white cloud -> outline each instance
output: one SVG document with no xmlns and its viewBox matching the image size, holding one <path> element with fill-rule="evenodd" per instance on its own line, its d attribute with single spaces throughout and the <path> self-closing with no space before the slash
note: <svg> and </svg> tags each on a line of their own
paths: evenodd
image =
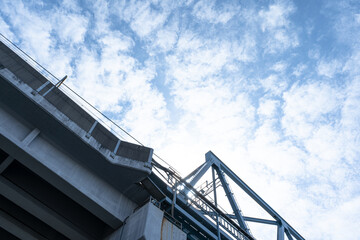
<svg viewBox="0 0 360 240">
<path fill-rule="evenodd" d="M 297 47 L 299 44 L 297 33 L 292 29 L 292 25 L 290 21 L 289 22 L 289 17 L 295 10 L 294 6 L 291 3 L 283 1 L 278 1 L 273 4 L 269 6 L 268 10 L 260 10 L 259 15 L 260 23 L 262 32 L 269 33 L 265 41 L 266 52 L 273 53 L 280 51 L 281 52 L 289 48 Z"/>
<path fill-rule="evenodd" d="M 360 206 L 359 201 L 355 200 L 358 193 L 359 182 L 355 179 L 358 171 L 356 165 L 360 155 L 358 150 L 360 145 L 359 124 L 359 116 L 357 108 L 360 95 L 358 81 L 352 81 L 346 90 L 334 88 L 327 84 L 313 83 L 302 85 L 294 85 L 284 96 L 284 100 L 282 126 L 289 137 L 282 136 L 276 128 L 276 119 L 266 118 L 257 130 L 253 140 L 249 142 L 247 155 L 257 166 L 257 171 L 268 175 L 269 179 L 281 179 L 281 182 L 300 182 L 298 189 L 286 190 L 289 199 L 276 199 L 261 188 L 262 194 L 275 209 L 281 209 L 283 215 L 290 214 L 286 219 L 293 225 L 292 220 L 296 223 L 299 229 L 307 227 L 307 231 L 301 232 L 305 237 L 310 236 L 315 239 L 336 239 L 344 236 L 337 232 L 347 224 L 351 225 L 353 221 L 357 222 L 357 216 L 345 210 L 351 208 L 356 209 Z M 294 212 L 294 205 L 307 210 L 306 212 Z M 260 109 L 267 104 L 265 99 L 260 104 L 257 114 L 261 114 Z M 281 185 L 277 185 L 265 188 L 273 190 Z M 306 184 L 302 184 L 305 179 L 312 180 Z M 351 239 L 356 233 L 351 233 L 347 237 Z M 309 218 L 313 219 L 311 224 L 306 223 Z M 340 227 L 335 229 L 330 228 L 335 224 Z M 341 111 L 341 122 L 339 122 L 339 111 Z M 283 190 L 278 188 L 277 193 Z M 292 217 L 296 215 L 296 219 Z"/>
<path fill-rule="evenodd" d="M 309 153 L 308 168 L 313 174 L 317 173 L 318 177 L 319 176 L 327 175 L 330 170 L 334 169 L 341 160 L 343 156 L 343 146 L 342 139 L 340 134 L 337 129 L 329 125 L 324 124 L 316 129 L 313 129 L 312 135 L 309 139 L 305 141 L 305 148 Z"/>
<path fill-rule="evenodd" d="M 346 90 L 346 98 L 341 113 L 342 117 L 341 120 L 341 124 L 344 136 L 344 140 L 342 140 L 346 143 L 344 146 L 345 152 L 345 156 L 348 162 L 354 165 L 358 164 L 360 153 L 360 118 L 360 79 L 358 75 L 348 86 Z"/>
<path fill-rule="evenodd" d="M 167 50 L 172 49 L 173 45 L 176 43 L 177 35 L 175 31 L 163 30 L 159 30 L 157 34 L 157 45 L 161 47 L 162 49 Z"/>
<path fill-rule="evenodd" d="M 138 2 L 125 3 L 121 3 L 117 4 L 115 13 L 122 19 L 128 22 L 133 31 L 137 33 L 141 37 L 146 37 L 153 32 L 163 26 L 168 17 L 170 13 L 171 8 L 171 4 L 167 2 L 155 2 L 153 3 L 149 1 L 142 2 L 138 1 Z"/>
<path fill-rule="evenodd" d="M 204 39 L 189 31 L 180 34 L 174 53 L 167 56 L 166 60 L 169 68 L 167 82 L 172 81 L 176 88 L 181 85 L 181 88 L 189 88 L 198 84 L 204 83 L 209 80 L 211 82 L 219 77 L 213 75 L 225 74 L 227 70 L 233 71 L 228 66 L 238 64 L 237 61 L 246 62 L 254 59 L 251 52 L 253 46 L 250 40 L 246 36 L 244 41 L 236 42 L 231 42 L 227 40 L 208 39 Z M 221 82 L 227 80 L 222 78 Z"/>
<path fill-rule="evenodd" d="M 15 40 L 17 39 L 13 33 L 10 29 L 10 26 L 5 22 L 1 16 L 0 17 L 0 33 L 4 35 L 7 38 L 13 41 L 17 41 Z"/>
<path fill-rule="evenodd" d="M 297 65 L 294 69 L 292 74 L 296 76 L 297 77 L 301 76 L 304 72 L 305 69 L 307 69 L 307 66 L 305 64 L 301 64 L 301 63 Z"/>
<path fill-rule="evenodd" d="M 283 72 L 287 69 L 288 65 L 287 63 L 283 61 L 280 61 L 276 63 L 270 68 L 273 70 L 277 72 L 283 73 L 281 72 Z"/>
<path fill-rule="evenodd" d="M 220 71 L 229 60 L 231 56 L 230 47 L 230 43 L 224 42 L 220 48 L 220 43 L 210 41 L 207 43 L 202 42 L 194 36 L 189 40 L 186 35 L 185 38 L 181 36 L 178 43 L 179 46 L 176 54 L 168 56 L 167 60 L 171 69 L 169 72 L 171 77 L 183 82 L 176 81 L 175 84 L 186 84 L 182 87 L 190 87 L 199 81 Z"/>
<path fill-rule="evenodd" d="M 88 21 L 87 17 L 86 17 L 82 15 L 70 13 L 64 12 L 66 11 L 59 10 L 57 14 L 53 15 L 53 21 L 52 25 L 56 30 L 59 36 L 61 41 L 73 43 L 74 44 L 79 43 L 83 43 L 85 34 L 87 30 Z"/>
<path fill-rule="evenodd" d="M 317 66 L 317 71 L 319 75 L 321 75 L 331 78 L 337 73 L 340 71 L 342 66 L 340 62 L 336 60 L 328 61 L 320 60 Z"/>
<path fill-rule="evenodd" d="M 344 64 L 343 71 L 347 73 L 348 73 L 353 76 L 356 75 L 360 74 L 360 68 L 358 67 L 360 60 L 360 51 L 358 50 L 354 51 L 353 50 L 353 54 L 347 60 Z"/>
<path fill-rule="evenodd" d="M 300 86 L 295 85 L 287 92 L 283 96 L 285 103 L 283 108 L 284 116 L 282 119 L 282 123 L 287 135 L 301 139 L 305 139 L 311 136 L 313 132 L 318 126 L 318 124 L 328 124 L 330 120 L 328 118 L 327 114 L 333 113 L 339 109 L 342 97 L 340 92 L 326 84 L 313 83 Z"/>
<path fill-rule="evenodd" d="M 174 153 L 179 155 L 179 161 L 173 160 L 172 162 L 177 169 L 183 173 L 188 173 L 190 169 L 193 169 L 202 163 L 204 158 L 204 153 L 211 149 L 218 153 L 229 152 L 230 149 L 241 149 L 245 144 L 246 139 L 251 135 L 254 127 L 254 109 L 250 104 L 249 100 L 246 95 L 242 94 L 235 96 L 228 93 L 232 90 L 225 86 L 213 86 L 209 85 L 207 86 L 183 90 L 178 89 L 174 97 L 178 105 L 177 111 L 181 113 L 176 123 L 167 134 L 169 141 L 162 146 L 161 152 L 164 157 L 173 156 L 169 159 L 174 159 Z"/>
<path fill-rule="evenodd" d="M 7 15 L 10 19 L 12 26 L 17 30 L 17 34 L 22 41 L 21 44 L 23 48 L 28 51 L 29 54 L 35 56 L 42 62 L 47 62 L 50 57 L 49 51 L 53 44 L 51 37 L 51 24 L 47 21 L 44 20 L 36 14 L 28 10 L 21 1 L 13 1 L 11 2 L 3 2 L 1 5 L 3 13 Z"/>
<path fill-rule="evenodd" d="M 271 94 L 278 95 L 282 93 L 286 88 L 287 86 L 287 82 L 281 77 L 275 74 L 271 74 L 271 75 L 264 79 L 261 79 L 260 82 L 262 86 L 265 90 Z"/>
<path fill-rule="evenodd" d="M 319 59 L 320 57 L 320 51 L 318 47 L 313 48 L 315 49 L 310 49 L 308 52 L 308 57 L 312 59 Z"/>
<path fill-rule="evenodd" d="M 93 2 L 92 8 L 94 16 L 94 27 L 92 30 L 94 33 L 96 38 L 99 35 L 105 34 L 109 34 L 109 32 L 111 32 L 109 28 L 109 18 L 111 7 L 109 10 L 109 5 L 107 1 L 105 0 L 97 0 L 94 4 Z"/>
<path fill-rule="evenodd" d="M 355 20 L 357 24 L 360 24 L 360 14 L 355 14 Z"/>
<path fill-rule="evenodd" d="M 37 61 L 42 64 L 54 73 L 57 77 L 62 77 L 66 74 L 70 76 L 73 73 L 70 65 L 71 58 L 74 54 L 71 50 L 59 49 L 56 48 L 57 39 L 54 36 L 54 23 L 52 20 L 56 14 L 47 15 L 47 13 L 41 14 L 30 9 L 21 1 L 6 1 L 1 4 L 2 13 L 7 16 L 12 26 L 13 30 L 19 40 L 19 46 Z"/>
<path fill-rule="evenodd" d="M 360 229 L 358 228 L 360 221 L 358 215 L 360 211 L 360 197 L 356 197 L 352 199 L 345 202 L 333 209 L 333 211 L 324 212 L 320 217 L 317 223 L 318 227 L 318 231 L 315 236 L 315 239 L 356 239 L 360 234 Z M 348 228 L 350 230 L 344 230 Z"/>
<path fill-rule="evenodd" d="M 110 44 L 109 40 L 107 36 L 99 41 L 104 43 L 100 57 L 98 57 L 96 52 L 84 50 L 82 53 L 81 58 L 77 61 L 76 76 L 77 81 L 72 82 L 73 86 L 80 91 L 80 94 L 102 111 L 108 111 L 121 116 L 118 121 L 120 125 L 124 126 L 136 136 L 142 139 L 144 143 L 150 142 L 152 135 L 161 130 L 166 126 L 167 116 L 166 104 L 162 95 L 155 89 L 151 85 L 151 81 L 155 75 L 153 64 L 149 62 L 142 67 L 140 67 L 137 61 L 123 53 L 114 50 L 118 50 L 118 46 Z M 128 105 L 128 107 L 119 107 Z"/>
<path fill-rule="evenodd" d="M 123 87 L 127 92 L 132 94 L 127 96 L 131 103 L 131 109 L 126 114 L 122 122 L 129 129 L 137 136 L 141 137 L 146 143 L 161 141 L 155 139 L 162 135 L 166 128 L 168 119 L 168 114 L 165 101 L 163 95 L 156 89 L 152 87 L 150 81 L 154 76 L 151 68 L 147 67 L 147 69 L 141 70 L 137 70 L 129 75 L 127 83 Z"/>
<path fill-rule="evenodd" d="M 101 36 L 98 41 L 101 44 L 102 54 L 103 55 L 111 56 L 112 55 L 116 56 L 120 54 L 120 52 L 126 52 L 130 50 L 134 45 L 134 41 L 130 38 L 117 31 L 112 31 L 111 33 L 104 35 Z"/>
<path fill-rule="evenodd" d="M 292 33 L 287 32 L 286 30 L 280 29 L 278 30 L 277 30 L 272 33 L 272 37 L 269 37 L 266 43 L 266 47 L 268 52 L 270 53 L 274 53 L 278 51 L 283 51 L 291 47 L 297 47 L 299 44 L 296 33 L 292 32 Z"/>
<path fill-rule="evenodd" d="M 177 49 L 180 51 L 193 50 L 193 49 L 195 50 L 200 47 L 202 46 L 203 42 L 195 34 L 190 31 L 185 31 L 187 32 L 183 32 L 179 38 L 177 45 Z"/>
<path fill-rule="evenodd" d="M 64 8 L 68 10 L 75 11 L 73 12 L 80 13 L 81 11 L 81 7 L 79 5 L 78 0 L 62 0 L 61 6 L 63 7 L 61 8 Z"/>
<path fill-rule="evenodd" d="M 338 13 L 336 16 L 331 16 L 333 21 L 334 26 L 333 28 L 335 35 L 339 41 L 348 45 L 352 47 L 357 47 L 360 42 L 360 34 L 358 30 L 360 26 L 359 15 L 359 10 L 358 6 L 353 6 L 353 3 L 342 1 L 334 4 L 337 9 Z"/>
<path fill-rule="evenodd" d="M 165 52 L 172 50 L 178 39 L 178 35 L 179 29 L 178 25 L 179 25 L 178 21 L 172 21 L 171 23 L 165 24 L 167 25 L 157 31 L 156 36 L 155 36 L 153 41 L 154 41 L 151 47 L 152 47 L 150 51 L 156 53 L 164 51 Z"/>
<path fill-rule="evenodd" d="M 268 11 L 262 10 L 259 13 L 259 15 L 263 20 L 261 24 L 262 30 L 263 31 L 275 29 L 285 27 L 285 28 L 289 26 L 289 20 L 287 19 L 288 15 L 294 12 L 294 8 L 291 4 L 287 4 L 282 2 L 277 1 L 275 4 L 270 5 Z"/>
<path fill-rule="evenodd" d="M 305 168 L 304 160 L 305 156 L 304 152 L 295 146 L 289 141 L 285 140 L 282 140 L 273 125 L 271 121 L 267 121 L 257 129 L 253 140 L 250 141 L 248 145 L 249 156 L 251 160 L 262 164 L 272 172 L 289 178 L 302 176 L 304 174 Z"/>
<path fill-rule="evenodd" d="M 241 62 L 251 62 L 255 60 L 257 55 L 256 40 L 254 36 L 250 34 L 246 33 L 239 41 L 234 41 L 232 42 L 230 51 L 231 51 L 235 59 Z"/>
<path fill-rule="evenodd" d="M 258 107 L 257 113 L 266 117 L 273 117 L 276 112 L 276 111 L 280 104 L 279 101 L 270 99 L 264 99 L 262 98 L 260 102 L 259 109 Z"/>
<path fill-rule="evenodd" d="M 239 92 L 239 79 L 226 79 L 227 66 L 240 60 L 249 59 L 243 55 L 247 50 L 246 40 L 245 46 L 240 43 L 234 44 L 224 40 L 205 39 L 194 33 L 188 31 L 179 35 L 179 39 L 173 53 L 166 58 L 167 68 L 167 83 L 170 87 L 171 98 L 175 108 L 171 111 L 176 113 L 176 119 L 174 129 L 169 134 L 172 143 L 164 147 L 165 156 L 172 151 L 177 152 L 181 151 L 185 159 L 183 163 L 177 166 L 183 171 L 187 164 L 192 164 L 190 153 L 200 157 L 209 149 L 216 149 L 220 152 L 226 152 L 225 149 L 232 149 L 243 144 L 245 140 L 253 132 L 255 110 L 246 93 Z M 188 142 L 183 146 L 181 142 Z M 184 150 L 181 146 L 187 147 Z"/>
<path fill-rule="evenodd" d="M 239 9 L 238 5 L 233 5 L 227 4 L 223 6 L 221 10 L 216 9 L 215 5 L 215 1 L 207 1 L 201 0 L 196 3 L 193 9 L 192 13 L 198 18 L 215 24 L 220 23 L 225 24 L 236 15 Z"/>
<path fill-rule="evenodd" d="M 301 86 L 294 86 L 288 93 L 284 94 L 285 105 L 284 106 L 284 116 L 282 120 L 282 125 L 289 136 L 297 140 L 297 142 L 304 146 L 307 155 L 305 159 L 307 171 L 313 176 L 313 180 L 309 185 L 308 197 L 314 201 L 319 202 L 319 206 L 329 209 L 336 208 L 345 201 L 357 194 L 357 190 L 355 190 L 359 184 L 353 177 L 357 170 L 353 169 L 357 162 L 358 156 L 360 156 L 358 148 L 360 146 L 359 135 L 359 116 L 357 109 L 349 106 L 356 106 L 360 102 L 358 81 L 353 81 L 345 91 L 342 89 L 336 89 L 325 84 L 309 84 Z"/>
</svg>

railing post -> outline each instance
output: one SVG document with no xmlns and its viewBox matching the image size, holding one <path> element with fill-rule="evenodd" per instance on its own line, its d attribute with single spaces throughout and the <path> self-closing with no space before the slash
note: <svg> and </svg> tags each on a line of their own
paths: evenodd
<svg viewBox="0 0 360 240">
<path fill-rule="evenodd" d="M 98 122 L 99 121 L 95 120 L 92 126 L 88 132 L 85 136 L 88 138 L 90 138 L 91 135 L 93 131 L 98 123 Z"/>
</svg>

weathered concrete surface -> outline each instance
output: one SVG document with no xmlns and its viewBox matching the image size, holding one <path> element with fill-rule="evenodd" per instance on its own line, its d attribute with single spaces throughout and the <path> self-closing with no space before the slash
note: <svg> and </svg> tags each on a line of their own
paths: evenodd
<svg viewBox="0 0 360 240">
<path fill-rule="evenodd" d="M 187 239 L 187 235 L 180 229 L 168 220 L 165 217 L 162 222 L 161 233 L 161 240 L 185 240 Z"/>
<path fill-rule="evenodd" d="M 121 240 L 161 240 L 161 229 L 163 216 L 163 212 L 158 208 L 151 203 L 147 203 L 146 205 L 139 209 L 129 217 L 124 226 L 123 232 L 121 238 Z"/>
<path fill-rule="evenodd" d="M 11 110 L 6 108 L 0 102 L 0 147 L 7 150 L 11 155 L 19 161 L 62 191 L 76 200 L 95 213 L 106 222 L 115 228 L 119 226 L 124 219 L 128 216 L 137 205 L 131 201 L 115 188 L 100 177 L 92 172 L 83 165 L 77 161 L 69 154 L 51 142 L 40 132 L 33 138 L 29 139 L 34 131 L 31 128 L 20 116 L 15 116 L 11 114 Z"/>
<path fill-rule="evenodd" d="M 151 203 L 148 203 L 142 207 L 134 212 L 126 221 L 125 225 L 119 229 L 105 240 L 186 240 L 188 235 L 164 217 L 164 213 L 158 208 Z"/>
</svg>

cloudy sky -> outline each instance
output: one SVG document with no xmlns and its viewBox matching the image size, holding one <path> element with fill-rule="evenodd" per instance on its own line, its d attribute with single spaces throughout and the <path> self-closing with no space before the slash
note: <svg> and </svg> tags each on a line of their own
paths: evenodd
<svg viewBox="0 0 360 240">
<path fill-rule="evenodd" d="M 335 0 L 267 1 L 232 0 L 228 1 L 87 1 L 42 1 L 0 0 L 0 32 L 60 78 L 68 74 L 66 84 L 156 152 L 184 175 L 188 173 L 204 161 L 204 155 L 209 149 L 215 153 L 307 239 L 360 239 L 360 32 L 360 2 Z M 254 234 L 259 239 L 274 239 L 275 228 L 250 224 Z M 251 215 L 257 211 L 238 195 L 244 215 Z"/>
</svg>

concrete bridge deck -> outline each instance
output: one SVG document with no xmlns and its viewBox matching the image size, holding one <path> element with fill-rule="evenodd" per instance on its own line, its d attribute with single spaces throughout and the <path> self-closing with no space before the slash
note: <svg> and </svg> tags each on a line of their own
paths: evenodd
<svg viewBox="0 0 360 240">
<path fill-rule="evenodd" d="M 116 234 L 129 216 L 151 196 L 141 182 L 151 173 L 152 149 L 122 141 L 70 98 L 57 88 L 52 88 L 53 84 L 47 84 L 48 80 L 41 74 L 4 44 L 0 42 L 0 235 L 10 239 L 101 239 Z"/>
</svg>

